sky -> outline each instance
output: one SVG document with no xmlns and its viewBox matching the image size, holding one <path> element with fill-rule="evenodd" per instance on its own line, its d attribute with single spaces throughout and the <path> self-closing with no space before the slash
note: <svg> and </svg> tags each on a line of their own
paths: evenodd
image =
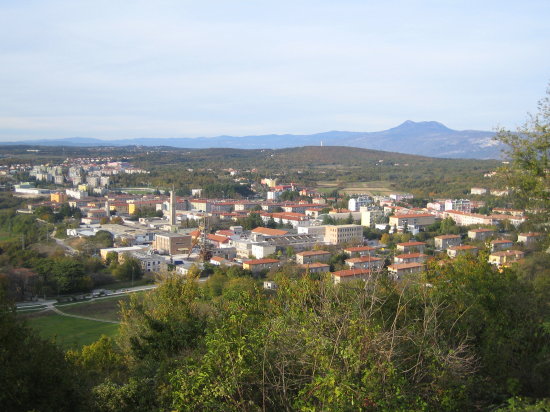
<svg viewBox="0 0 550 412">
<path fill-rule="evenodd" d="M 90 137 L 104 139 L 150 137 L 187 137 L 281 133 L 314 133 L 332 130 L 377 131 L 394 127 L 406 120 L 440 122 L 453 129 L 493 130 L 497 127 L 515 128 L 527 120 L 527 113 L 534 113 L 550 82 L 550 1 L 436 0 L 432 1 L 312 0 L 219 0 L 172 1 L 78 0 L 0 0 L 0 141 L 49 138 Z"/>
</svg>

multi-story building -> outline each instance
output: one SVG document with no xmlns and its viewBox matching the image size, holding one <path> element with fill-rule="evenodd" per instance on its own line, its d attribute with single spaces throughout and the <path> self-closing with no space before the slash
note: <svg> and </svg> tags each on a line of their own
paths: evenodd
<svg viewBox="0 0 550 412">
<path fill-rule="evenodd" d="M 423 253 L 425 248 L 426 244 L 425 242 L 409 241 L 411 242 L 398 243 L 396 246 L 397 250 L 403 253 L 412 253 L 416 252 L 419 253 Z"/>
<path fill-rule="evenodd" d="M 254 273 L 260 272 L 265 270 L 269 270 L 273 268 L 278 267 L 280 263 L 280 261 L 276 259 L 269 259 L 256 259 L 245 261 L 243 263 L 243 268 L 250 271 Z"/>
<path fill-rule="evenodd" d="M 435 223 L 435 216 L 431 214 L 427 213 L 411 213 L 407 214 L 397 214 L 389 217 L 389 224 L 391 227 L 395 227 L 399 230 L 402 230 L 406 228 L 416 228 L 419 230 L 423 230 L 427 226 L 429 226 Z"/>
<path fill-rule="evenodd" d="M 168 254 L 172 255 L 175 254 L 187 253 L 191 251 L 192 243 L 192 236 L 188 235 L 183 235 L 175 233 L 165 233 L 161 234 L 156 234 L 153 243 L 153 248 L 157 250 L 159 253 Z"/>
<path fill-rule="evenodd" d="M 505 251 L 500 251 L 494 252 L 490 254 L 488 259 L 489 263 L 496 265 L 498 267 L 505 266 L 523 259 L 524 255 L 524 251 L 514 250 L 507 250 Z"/>
<path fill-rule="evenodd" d="M 435 248 L 439 250 L 446 250 L 448 247 L 453 246 L 457 246 L 461 244 L 461 236 L 459 235 L 439 235 L 441 236 L 436 236 L 434 239 Z"/>
<path fill-rule="evenodd" d="M 478 251 L 478 250 L 475 246 L 469 245 L 460 245 L 456 246 L 450 246 L 447 250 L 447 255 L 451 258 L 456 258 L 457 256 L 469 254 L 472 255 L 477 255 Z"/>
<path fill-rule="evenodd" d="M 307 264 L 315 262 L 328 262 L 331 256 L 330 252 L 322 250 L 312 250 L 300 252 L 296 254 L 296 262 L 299 264 Z"/>
<path fill-rule="evenodd" d="M 349 269 L 337 271 L 332 273 L 332 277 L 335 284 L 346 282 L 359 279 L 364 281 L 368 280 L 372 273 L 370 269 Z"/>
<path fill-rule="evenodd" d="M 360 268 L 374 270 L 379 270 L 383 267 L 384 263 L 383 259 L 378 257 L 365 256 L 361 257 L 346 259 L 345 262 L 351 269 L 355 269 Z"/>
<path fill-rule="evenodd" d="M 413 262 L 414 263 L 409 263 L 393 264 L 388 267 L 388 272 L 393 275 L 396 280 L 403 279 L 407 275 L 417 273 L 424 271 L 424 267 L 425 267 L 423 263 L 419 263 Z"/>
<path fill-rule="evenodd" d="M 353 243 L 357 244 L 363 242 L 363 227 L 360 225 L 349 224 L 347 225 L 325 225 L 325 234 L 324 241 L 329 244 L 338 245 L 349 243 Z"/>
<path fill-rule="evenodd" d="M 68 202 L 68 197 L 66 193 L 60 192 L 55 192 L 50 194 L 50 200 L 51 202 L 60 203 L 64 203 Z"/>
<path fill-rule="evenodd" d="M 479 241 L 484 241 L 488 239 L 489 239 L 495 235 L 495 230 L 486 228 L 482 228 L 478 229 L 473 229 L 468 231 L 468 238 L 472 240 Z"/>
</svg>

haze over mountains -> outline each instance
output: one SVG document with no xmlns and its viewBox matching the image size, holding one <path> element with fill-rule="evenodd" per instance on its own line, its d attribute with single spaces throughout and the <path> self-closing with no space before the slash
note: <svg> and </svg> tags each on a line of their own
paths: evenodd
<svg viewBox="0 0 550 412">
<path fill-rule="evenodd" d="M 100 146 L 126 146 L 130 145 L 151 146 L 167 146 L 192 149 L 207 148 L 224 148 L 255 149 L 266 148 L 275 149 L 302 146 L 346 146 L 436 157 L 454 158 L 497 159 L 501 157 L 502 145 L 493 140 L 494 132 L 469 130 L 459 131 L 450 129 L 441 123 L 433 121 L 415 122 L 408 120 L 398 126 L 384 131 L 370 132 L 333 131 L 307 135 L 286 134 L 282 135 L 264 135 L 237 137 L 229 136 L 186 138 L 141 138 L 118 140 L 105 140 L 90 138 L 73 138 L 50 140 L 32 140 L 13 142 L 0 142 L 0 145 L 31 145 L 95 147 Z"/>
</svg>

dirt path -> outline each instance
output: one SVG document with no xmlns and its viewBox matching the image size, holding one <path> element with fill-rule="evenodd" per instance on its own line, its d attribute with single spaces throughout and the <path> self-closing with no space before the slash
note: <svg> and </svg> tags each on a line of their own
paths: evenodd
<svg viewBox="0 0 550 412">
<path fill-rule="evenodd" d="M 70 314 L 63 312 L 53 305 L 49 306 L 43 310 L 51 310 L 56 313 L 60 315 L 65 316 L 82 319 L 101 322 L 115 324 L 121 324 L 119 323 L 121 322 L 108 320 L 82 316 L 78 315 Z"/>
</svg>

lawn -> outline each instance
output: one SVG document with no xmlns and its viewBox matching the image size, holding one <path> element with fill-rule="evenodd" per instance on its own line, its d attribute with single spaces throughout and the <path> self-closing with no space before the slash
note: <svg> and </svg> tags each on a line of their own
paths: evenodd
<svg viewBox="0 0 550 412">
<path fill-rule="evenodd" d="M 95 299 L 87 302 L 78 303 L 61 305 L 57 305 L 58 309 L 66 313 L 105 320 L 116 321 L 120 321 L 119 304 L 120 301 L 127 301 L 129 298 L 128 294 L 123 296 L 119 296 Z"/>
<path fill-rule="evenodd" d="M 60 315 L 49 312 L 43 312 L 45 313 L 30 315 L 27 319 L 28 324 L 37 330 L 41 336 L 47 339 L 55 339 L 58 344 L 65 349 L 73 349 L 88 345 L 96 341 L 101 335 L 114 336 L 118 333 L 118 325 L 96 321 L 74 318 Z"/>
</svg>

